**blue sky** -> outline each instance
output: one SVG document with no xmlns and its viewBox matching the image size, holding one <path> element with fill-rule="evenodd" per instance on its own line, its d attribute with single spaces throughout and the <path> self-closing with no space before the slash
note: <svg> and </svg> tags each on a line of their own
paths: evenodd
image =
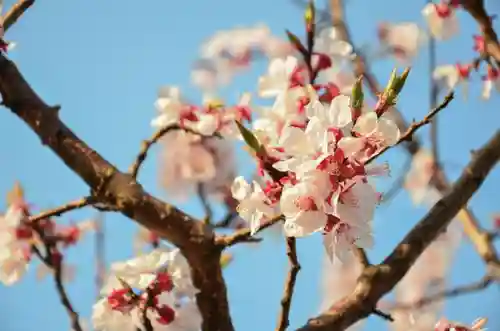
<svg viewBox="0 0 500 331">
<path fill-rule="evenodd" d="M 121 169 L 126 169 L 136 155 L 141 141 L 152 133 L 149 123 L 155 112 L 153 105 L 157 88 L 169 84 L 178 85 L 195 100 L 200 94 L 189 83 L 190 64 L 197 58 L 200 42 L 218 30 L 264 22 L 277 34 L 283 35 L 285 28 L 298 32 L 302 31 L 301 11 L 288 0 L 255 1 L 201 0 L 169 1 L 151 0 L 146 3 L 131 1 L 74 0 L 70 1 L 38 1 L 6 37 L 19 43 L 11 55 L 27 79 L 48 104 L 61 104 L 61 117 L 81 138 Z M 41 146 L 40 140 L 19 120 L 5 109 L 0 112 L 0 150 L 3 156 L 0 192 L 6 193 L 17 179 L 25 185 L 28 199 L 41 209 L 54 207 L 87 194 L 89 189 L 51 151 Z M 270 237 L 258 246 L 234 248 L 236 260 L 225 271 L 233 319 L 237 330 L 269 330 L 275 327 L 287 264 L 282 240 Z M 440 115 L 440 148 L 446 170 L 454 179 L 468 161 L 470 150 L 477 148 L 497 129 L 500 118 L 498 94 L 486 103 L 479 100 L 475 86 L 467 103 L 458 94 L 456 101 Z M 44 329 L 58 331 L 69 330 L 68 322 L 50 281 L 36 282 L 33 270 L 18 284 L 10 288 L 0 286 L 2 330 L 9 331 Z M 375 1 L 349 0 L 348 15 L 354 39 L 359 45 L 374 41 L 376 23 L 381 20 L 423 22 L 419 13 L 425 1 L 407 1 L 403 7 L 398 0 Z M 302 266 L 292 306 L 291 330 L 300 325 L 317 312 L 323 250 L 318 236 L 299 241 L 298 248 Z M 376 246 L 369 254 L 373 261 L 379 261 L 425 213 L 426 209 L 413 207 L 404 191 L 396 197 L 389 206 L 380 206 L 375 219 Z M 70 297 L 84 318 L 89 316 L 94 299 L 93 239 L 89 237 L 69 252 L 68 260 L 79 264 L 77 281 L 68 286 Z M 446 307 L 447 317 L 468 322 L 481 315 L 491 317 L 491 330 L 500 324 L 498 314 L 493 314 L 499 293 L 497 286 L 477 295 L 470 295 L 455 300 Z M 426 114 L 428 107 L 427 59 L 424 51 L 416 62 L 400 102 L 407 119 L 419 119 Z M 137 228 L 134 223 L 120 215 L 108 214 L 106 218 L 107 237 L 106 248 L 108 262 L 130 257 L 132 253 L 131 239 Z M 473 56 L 470 35 L 477 31 L 475 23 L 465 14 L 460 14 L 463 36 L 438 46 L 438 65 L 469 59 Z M 466 240 L 459 250 L 451 278 L 452 284 L 466 283 L 480 278 L 485 268 Z M 498 211 L 494 203 L 500 172 L 497 168 L 470 204 L 485 226 L 489 224 L 491 214 Z M 258 63 L 252 71 L 238 78 L 232 86 L 220 92 L 230 102 L 234 102 L 240 91 L 255 90 L 256 78 L 266 69 Z M 157 184 L 157 163 L 153 154 L 141 172 L 140 181 L 151 193 L 166 197 Z M 405 152 L 395 149 L 386 155 L 396 175 L 405 161 Z M 383 83 L 394 65 L 390 60 L 374 64 L 374 71 Z M 96 215 L 93 210 L 86 209 L 65 216 L 63 220 L 78 220 Z M 201 206 L 191 202 L 181 206 L 190 213 L 201 217 Z M 382 322 L 370 317 L 370 330 L 384 330 Z M 423 128 L 418 135 L 427 141 L 428 130 Z M 476 86 L 481 82 L 476 75 L 474 82 Z M 14 2 L 6 1 L 6 9 Z"/>
</svg>

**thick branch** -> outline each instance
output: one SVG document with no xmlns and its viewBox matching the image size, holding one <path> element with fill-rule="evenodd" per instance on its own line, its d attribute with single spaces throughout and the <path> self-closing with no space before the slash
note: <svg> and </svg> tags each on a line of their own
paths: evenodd
<svg viewBox="0 0 500 331">
<path fill-rule="evenodd" d="M 214 245 L 214 233 L 210 228 L 174 207 L 150 195 L 142 187 L 131 175 L 121 172 L 73 133 L 59 118 L 58 113 L 59 107 L 51 107 L 44 103 L 24 79 L 14 64 L 2 55 L 0 55 L 0 90 L 4 104 L 36 133 L 43 143 L 61 158 L 63 162 L 87 183 L 98 202 L 115 206 L 121 213 L 168 240 L 178 247 L 190 262 L 194 283 L 200 290 L 197 299 L 203 318 L 202 329 L 206 331 L 233 331 L 233 326 L 230 318 L 225 286 L 220 265 L 220 248 Z"/>
<path fill-rule="evenodd" d="M 394 250 L 380 265 L 370 266 L 364 270 L 353 293 L 348 297 L 344 305 L 334 312 L 321 315 L 308 321 L 307 325 L 298 330 L 344 330 L 359 320 L 368 316 L 376 306 L 379 299 L 391 290 L 403 277 L 423 252 L 449 224 L 459 211 L 479 188 L 488 174 L 500 159 L 500 129 L 482 149 L 478 152 L 447 195 L 438 202 L 429 212 L 410 232 L 397 246 Z"/>
</svg>

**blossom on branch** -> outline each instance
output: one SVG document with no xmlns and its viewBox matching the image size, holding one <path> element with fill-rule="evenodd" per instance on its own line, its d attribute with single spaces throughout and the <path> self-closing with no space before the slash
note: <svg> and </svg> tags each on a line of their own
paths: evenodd
<svg viewBox="0 0 500 331">
<path fill-rule="evenodd" d="M 101 291 L 102 298 L 93 306 L 92 322 L 95 329 L 104 331 L 123 330 L 144 330 L 149 323 L 154 331 L 166 330 L 199 330 L 201 323 L 201 317 L 195 302 L 194 297 L 198 291 L 191 282 L 189 267 L 185 259 L 178 250 L 156 249 L 149 253 L 124 262 L 112 264 L 108 279 Z"/>
</svg>

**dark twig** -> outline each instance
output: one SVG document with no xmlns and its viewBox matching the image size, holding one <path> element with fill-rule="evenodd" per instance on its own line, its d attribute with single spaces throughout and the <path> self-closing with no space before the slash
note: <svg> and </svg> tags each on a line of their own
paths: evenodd
<svg viewBox="0 0 500 331">
<path fill-rule="evenodd" d="M 423 298 L 415 302 L 411 303 L 396 303 L 389 308 L 392 310 L 403 310 L 416 309 L 421 308 L 429 304 L 449 298 L 451 298 L 483 290 L 490 286 L 495 280 L 490 276 L 488 275 L 477 281 L 470 284 L 464 285 L 451 289 L 445 290 Z"/>
<path fill-rule="evenodd" d="M 4 30 L 6 31 L 15 23 L 16 23 L 19 18 L 34 4 L 35 0 L 21 0 L 14 4 L 8 12 L 2 17 Z"/>
<path fill-rule="evenodd" d="M 202 183 L 198 183 L 197 186 L 197 194 L 199 199 L 201 203 L 205 214 L 204 221 L 207 225 L 211 223 L 213 214 L 212 209 L 208 200 L 207 193 L 206 195 L 205 189 L 205 185 Z"/>
<path fill-rule="evenodd" d="M 439 112 L 447 107 L 449 103 L 453 100 L 454 96 L 454 91 L 450 91 L 445 97 L 442 103 L 430 111 L 421 121 L 412 123 L 407 130 L 399 139 L 395 144 L 391 146 L 387 146 L 383 148 L 378 152 L 373 155 L 365 161 L 365 164 L 368 164 L 384 153 L 391 148 L 396 146 L 406 141 L 411 141 L 413 135 L 418 129 L 427 124 L 431 122 L 431 121 Z"/>
<path fill-rule="evenodd" d="M 433 109 L 437 106 L 438 102 L 438 94 L 439 90 L 435 80 L 433 76 L 436 65 L 436 42 L 434 37 L 430 34 L 428 54 L 429 56 L 429 66 L 428 71 L 430 88 L 429 95 L 430 98 L 429 103 L 429 109 Z M 440 167 L 439 163 L 438 134 L 438 118 L 436 117 L 431 120 L 430 136 L 432 152 L 434 163 L 436 169 Z M 432 3 L 432 0 L 426 0 L 427 3 Z"/>
<path fill-rule="evenodd" d="M 57 251 L 56 242 L 48 239 L 43 229 L 36 223 L 31 223 L 32 229 L 35 231 L 44 247 L 45 253 L 45 257 L 34 243 L 31 247 L 32 250 L 40 259 L 45 265 L 53 271 L 53 277 L 57 293 L 61 302 L 68 314 L 71 322 L 72 329 L 75 331 L 83 331 L 82 327 L 81 327 L 78 314 L 73 307 L 64 286 L 62 276 L 63 269 L 62 268 L 63 263 L 62 256 L 58 257 L 54 255 L 54 251 Z M 28 218 L 31 215 L 27 214 Z"/>
<path fill-rule="evenodd" d="M 48 210 L 37 215 L 29 217 L 29 221 L 33 223 L 51 217 L 60 216 L 64 213 L 85 207 L 90 205 L 93 203 L 93 199 L 90 197 L 87 197 L 77 200 L 56 208 Z"/>
<path fill-rule="evenodd" d="M 137 155 L 136 159 L 129 169 L 129 172 L 133 178 L 136 178 L 141 167 L 146 158 L 149 151 L 151 147 L 159 141 L 162 137 L 168 133 L 173 131 L 180 130 L 205 137 L 197 132 L 191 129 L 187 128 L 181 128 L 179 125 L 175 124 L 174 125 L 170 125 L 160 129 L 156 131 L 150 139 L 143 141 L 139 154 Z M 220 134 L 214 134 L 214 137 L 220 137 Z M 205 136 L 210 137 L 212 136 Z"/>
<path fill-rule="evenodd" d="M 252 241 L 251 228 L 246 228 L 241 230 L 237 231 L 231 235 L 223 236 L 217 236 L 216 241 L 217 245 L 224 247 L 228 247 L 236 244 L 241 243 Z M 270 227 L 275 224 L 283 220 L 283 215 L 280 215 L 273 218 L 262 223 L 258 229 L 257 229 L 256 233 L 258 233 L 265 229 Z"/>
<path fill-rule="evenodd" d="M 285 285 L 284 292 L 281 302 L 282 308 L 279 317 L 277 326 L 275 330 L 278 331 L 285 331 L 289 324 L 289 316 L 293 294 L 297 276 L 300 269 L 300 265 L 298 261 L 296 250 L 296 239 L 292 237 L 286 238 L 287 254 L 290 263 L 290 267 L 286 281 Z"/>
<path fill-rule="evenodd" d="M 214 228 L 220 229 L 223 228 L 228 228 L 233 221 L 235 219 L 238 217 L 238 213 L 235 211 L 229 211 L 223 219 L 213 224 Z"/>
<path fill-rule="evenodd" d="M 376 308 L 372 310 L 372 314 L 373 314 L 380 317 L 385 320 L 389 321 L 390 322 L 394 322 L 394 318 L 389 314 L 384 312 L 379 309 Z"/>
</svg>

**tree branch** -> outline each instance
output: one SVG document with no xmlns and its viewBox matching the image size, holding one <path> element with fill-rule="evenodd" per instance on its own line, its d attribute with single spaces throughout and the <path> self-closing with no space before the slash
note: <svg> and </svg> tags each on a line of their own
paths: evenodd
<svg viewBox="0 0 500 331">
<path fill-rule="evenodd" d="M 5 31 L 6 31 L 15 23 L 16 23 L 19 18 L 34 4 L 35 0 L 21 0 L 12 6 L 10 10 L 6 13 L 2 19 L 3 21 L 3 26 Z"/>
<path fill-rule="evenodd" d="M 407 129 L 406 131 L 399 139 L 395 144 L 391 146 L 387 146 L 383 148 L 378 152 L 373 155 L 365 161 L 365 164 L 368 164 L 391 148 L 396 146 L 406 141 L 411 141 L 413 134 L 420 128 L 425 125 L 430 123 L 433 119 L 439 112 L 447 107 L 449 103 L 453 100 L 454 96 L 454 92 L 450 91 L 445 97 L 442 103 L 430 111 L 421 121 L 412 123 Z"/>
<path fill-rule="evenodd" d="M 196 299 L 203 318 L 202 331 L 234 331 L 229 313 L 226 290 L 220 265 L 221 248 L 214 244 L 215 234 L 211 229 L 178 209 L 152 196 L 129 174 L 121 172 L 72 132 L 59 118 L 58 113 L 59 107 L 51 107 L 44 103 L 22 76 L 15 65 L 4 56 L 0 54 L 0 91 L 5 105 L 34 131 L 45 145 L 61 158 L 64 163 L 84 180 L 90 188 L 93 196 L 98 202 L 113 206 L 123 214 L 169 241 L 179 248 L 190 263 L 194 285 L 200 289 Z"/>
<path fill-rule="evenodd" d="M 85 207 L 93 203 L 91 202 L 93 201 L 91 197 L 84 197 L 86 198 L 79 199 L 56 208 L 48 210 L 37 215 L 31 216 L 28 221 L 32 223 L 51 217 L 60 216 L 64 213 Z"/>
<path fill-rule="evenodd" d="M 494 58 L 497 65 L 500 65 L 500 46 L 497 35 L 492 26 L 491 18 L 486 11 L 484 5 L 484 0 L 462 0 L 462 6 L 477 22 L 479 26 L 483 36 L 485 40 L 486 52 L 489 55 Z"/>
<path fill-rule="evenodd" d="M 381 264 L 365 268 L 358 280 L 357 286 L 352 294 L 348 296 L 343 306 L 334 312 L 326 313 L 309 320 L 308 324 L 298 330 L 344 330 L 359 320 L 371 314 L 379 299 L 391 290 L 400 281 L 423 252 L 449 224 L 459 211 L 479 188 L 489 173 L 496 164 L 500 158 L 500 129 L 474 157 L 462 174 L 449 193 L 438 202 L 428 213 L 408 234 L 397 246 L 393 251 Z"/>
<path fill-rule="evenodd" d="M 293 294 L 297 276 L 299 271 L 301 267 L 298 261 L 296 250 L 296 238 L 288 237 L 286 239 L 287 255 L 290 263 L 290 267 L 286 281 L 284 291 L 283 297 L 281 303 L 282 308 L 279 316 L 277 328 L 274 330 L 279 331 L 285 331 L 289 324 L 289 316 Z"/>
<path fill-rule="evenodd" d="M 427 305 L 447 298 L 451 298 L 466 294 L 476 292 L 485 289 L 491 285 L 494 281 L 493 277 L 488 275 L 477 281 L 473 283 L 461 286 L 451 289 L 445 290 L 423 298 L 415 302 L 411 303 L 397 303 L 390 307 L 390 310 L 408 310 L 421 308 Z"/>
<path fill-rule="evenodd" d="M 187 128 L 183 128 L 176 124 L 172 124 L 174 125 L 169 125 L 156 131 L 151 138 L 142 142 L 142 146 L 139 153 L 134 162 L 130 167 L 129 173 L 131 174 L 133 178 L 137 178 L 138 173 L 143 163 L 144 162 L 151 147 L 155 144 L 164 136 L 168 133 L 179 130 L 183 130 L 183 131 L 202 136 L 201 134 L 191 129 Z"/>
<path fill-rule="evenodd" d="M 244 242 L 248 242 L 252 237 L 250 228 L 245 228 L 234 233 L 230 235 L 222 236 L 218 236 L 216 239 L 216 244 L 224 248 L 240 243 Z M 255 235 L 256 234 L 262 231 L 283 220 L 283 215 L 280 215 L 273 218 L 262 223 L 256 231 Z"/>
</svg>

